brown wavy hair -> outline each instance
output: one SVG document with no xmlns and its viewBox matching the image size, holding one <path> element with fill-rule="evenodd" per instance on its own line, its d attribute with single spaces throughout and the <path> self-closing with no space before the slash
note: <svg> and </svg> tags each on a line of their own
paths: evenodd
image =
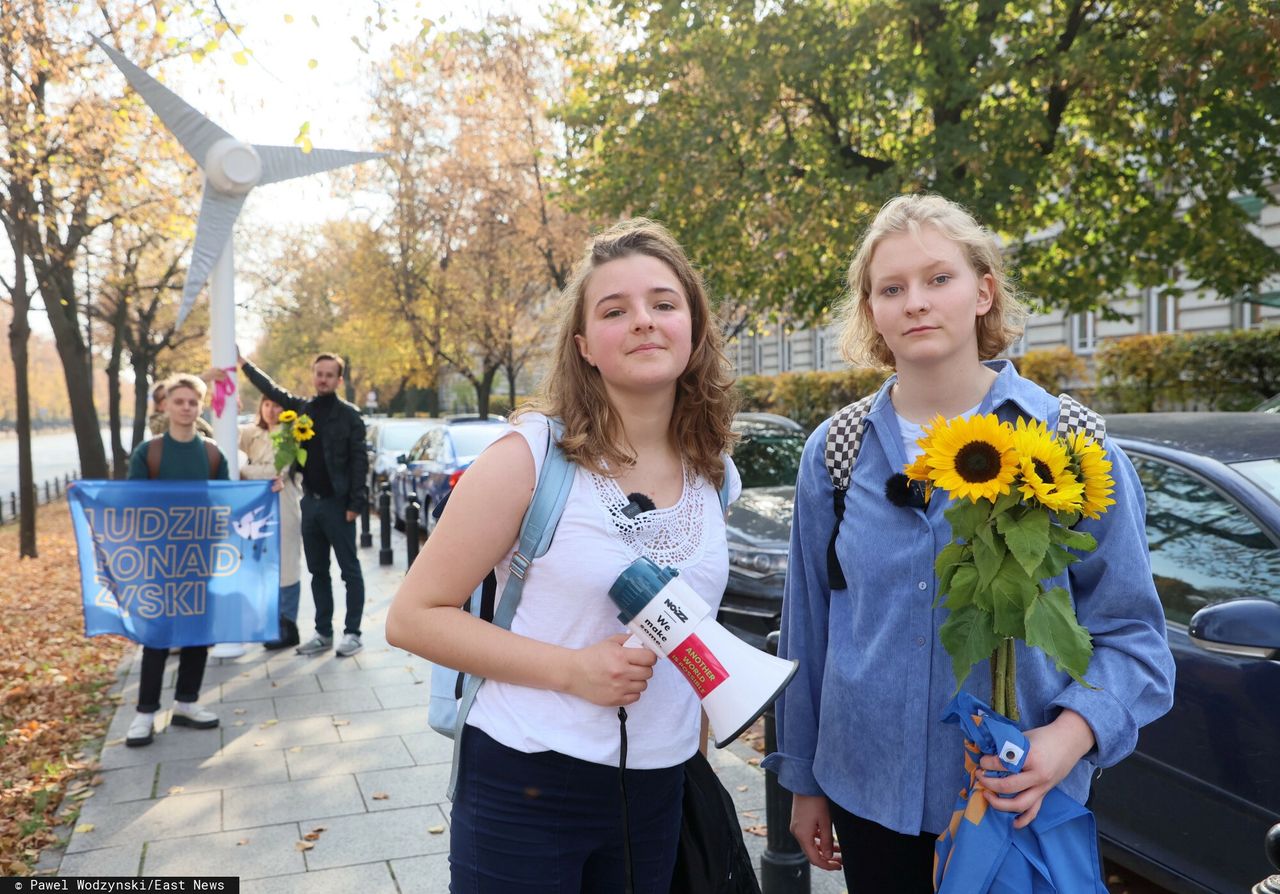
<svg viewBox="0 0 1280 894">
<path fill-rule="evenodd" d="M 735 402 L 730 366 L 723 351 L 722 334 L 712 310 L 704 282 L 668 229 L 649 219 L 637 218 L 619 223 L 592 238 L 558 302 L 558 325 L 553 364 L 534 401 L 514 415 L 533 410 L 564 421 L 562 448 L 569 460 L 604 475 L 632 466 L 636 458 L 625 449 L 622 425 L 615 408 L 610 404 L 600 373 L 581 356 L 574 337 L 585 333 L 585 294 L 592 273 L 605 263 L 635 255 L 649 256 L 665 263 L 678 278 L 690 306 L 692 350 L 688 364 L 678 379 L 670 433 L 686 463 L 698 474 L 719 488 L 725 471 L 722 456 L 735 440 L 731 428 Z"/>
<path fill-rule="evenodd" d="M 939 195 L 898 195 L 883 206 L 863 236 L 848 270 L 848 294 L 836 314 L 841 333 L 839 343 L 842 355 L 852 364 L 895 367 L 895 360 L 883 338 L 875 329 L 870 310 L 870 266 L 876 248 L 886 237 L 906 232 L 917 235 L 923 226 L 929 225 L 959 246 L 977 275 L 991 274 L 994 282 L 992 304 L 988 312 L 975 320 L 979 360 L 992 360 L 1004 351 L 1022 334 L 1026 311 L 1005 269 L 1003 257 L 996 237 L 960 205 Z"/>
</svg>

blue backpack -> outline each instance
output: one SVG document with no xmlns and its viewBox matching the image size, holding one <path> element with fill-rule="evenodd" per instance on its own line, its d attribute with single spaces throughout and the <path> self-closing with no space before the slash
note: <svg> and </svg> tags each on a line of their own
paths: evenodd
<svg viewBox="0 0 1280 894">
<path fill-rule="evenodd" d="M 560 448 L 559 439 L 564 427 L 559 420 L 549 420 L 548 447 L 529 507 L 521 524 L 517 548 L 510 561 L 510 574 L 495 607 L 496 577 L 492 571 L 471 596 L 466 607 L 476 616 L 509 630 L 519 603 L 527 571 L 535 559 L 546 554 L 572 487 L 575 468 Z M 484 678 L 463 674 L 455 669 L 433 663 L 431 667 L 431 690 L 428 708 L 428 722 L 432 729 L 454 740 L 453 765 L 447 795 L 452 800 L 456 785 L 461 733 L 468 714 Z M 722 511 L 728 508 L 728 481 L 727 474 L 719 492 Z"/>
</svg>

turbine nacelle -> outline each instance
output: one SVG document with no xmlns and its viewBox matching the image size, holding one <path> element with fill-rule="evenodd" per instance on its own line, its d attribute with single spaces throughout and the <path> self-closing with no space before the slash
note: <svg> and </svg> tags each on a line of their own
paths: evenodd
<svg viewBox="0 0 1280 894">
<path fill-rule="evenodd" d="M 262 160 L 255 148 L 250 144 L 229 137 L 218 140 L 210 147 L 202 166 L 209 185 L 220 192 L 234 196 L 245 196 L 260 182 L 263 172 Z"/>
</svg>

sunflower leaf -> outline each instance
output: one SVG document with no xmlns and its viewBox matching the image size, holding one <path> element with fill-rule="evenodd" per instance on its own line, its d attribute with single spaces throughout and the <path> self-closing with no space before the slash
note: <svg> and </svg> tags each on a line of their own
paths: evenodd
<svg viewBox="0 0 1280 894">
<path fill-rule="evenodd" d="M 1025 618 L 1029 607 L 1037 597 L 1038 587 L 1012 554 L 1007 554 L 998 569 L 990 586 L 994 629 L 998 635 L 1025 638 Z"/>
<path fill-rule="evenodd" d="M 1096 549 L 1097 541 L 1090 533 L 1074 530 L 1067 527 L 1054 526 L 1051 532 L 1052 539 L 1056 542 L 1071 549 L 1088 552 Z"/>
<path fill-rule="evenodd" d="M 969 606 L 973 603 L 977 589 L 978 574 L 976 568 L 971 564 L 964 564 L 956 567 L 950 579 L 950 585 L 946 591 L 946 605 L 953 612 Z"/>
<path fill-rule="evenodd" d="M 305 466 L 307 459 L 307 449 L 300 447 L 297 448 L 296 456 L 297 462 L 300 467 Z"/>
<path fill-rule="evenodd" d="M 955 500 L 952 506 L 946 510 L 945 515 L 951 527 L 953 536 L 968 541 L 972 541 L 978 527 L 987 521 L 990 504 L 985 502 L 977 503 L 965 499 Z"/>
<path fill-rule="evenodd" d="M 935 573 L 938 578 L 938 593 L 940 597 L 950 589 L 952 577 L 957 567 L 967 559 L 967 548 L 961 544 L 950 543 L 940 551 L 935 561 Z"/>
<path fill-rule="evenodd" d="M 1042 649 L 1058 668 L 1086 687 L 1097 689 L 1083 678 L 1093 654 L 1090 633 L 1077 622 L 1071 597 L 1063 587 L 1056 587 L 1034 599 L 1027 612 L 1025 622 L 1027 644 Z"/>
<path fill-rule="evenodd" d="M 974 559 L 978 574 L 978 588 L 988 589 L 1006 557 L 1006 549 L 1003 541 L 995 536 L 990 524 L 979 526 L 973 545 Z"/>
<path fill-rule="evenodd" d="M 1064 572 L 1069 565 L 1079 560 L 1078 556 L 1056 543 L 1051 543 L 1040 566 L 1033 575 L 1038 581 L 1057 577 Z"/>
<path fill-rule="evenodd" d="M 1016 488 L 1011 488 L 1010 490 L 1000 495 L 996 500 L 993 506 L 991 514 L 994 517 L 1002 514 L 1019 505 L 1021 501 L 1021 497 Z"/>
<path fill-rule="evenodd" d="M 1034 574 L 1042 562 L 1050 542 L 1050 526 L 1047 512 L 1040 510 L 1031 510 L 1021 513 L 1007 513 L 996 517 L 996 525 L 1009 550 L 1029 575 Z"/>
<path fill-rule="evenodd" d="M 990 615 L 973 606 L 967 606 L 957 611 L 953 610 L 939 630 L 940 639 L 951 657 L 958 692 L 974 665 L 989 658 L 1001 639 L 992 630 Z"/>
</svg>

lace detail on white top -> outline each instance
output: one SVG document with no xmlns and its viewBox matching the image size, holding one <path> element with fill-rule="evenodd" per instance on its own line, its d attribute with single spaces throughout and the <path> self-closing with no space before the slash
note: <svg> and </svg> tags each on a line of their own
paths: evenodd
<svg viewBox="0 0 1280 894">
<path fill-rule="evenodd" d="M 601 508 L 605 511 L 618 537 L 637 557 L 643 555 L 661 566 L 682 568 L 694 561 L 701 553 L 704 517 L 703 490 L 699 485 L 699 478 L 686 467 L 684 471 L 683 489 L 679 501 L 673 506 L 640 513 L 634 518 L 628 517 L 623 510 L 630 502 L 614 479 L 594 472 L 588 472 Z"/>
</svg>

